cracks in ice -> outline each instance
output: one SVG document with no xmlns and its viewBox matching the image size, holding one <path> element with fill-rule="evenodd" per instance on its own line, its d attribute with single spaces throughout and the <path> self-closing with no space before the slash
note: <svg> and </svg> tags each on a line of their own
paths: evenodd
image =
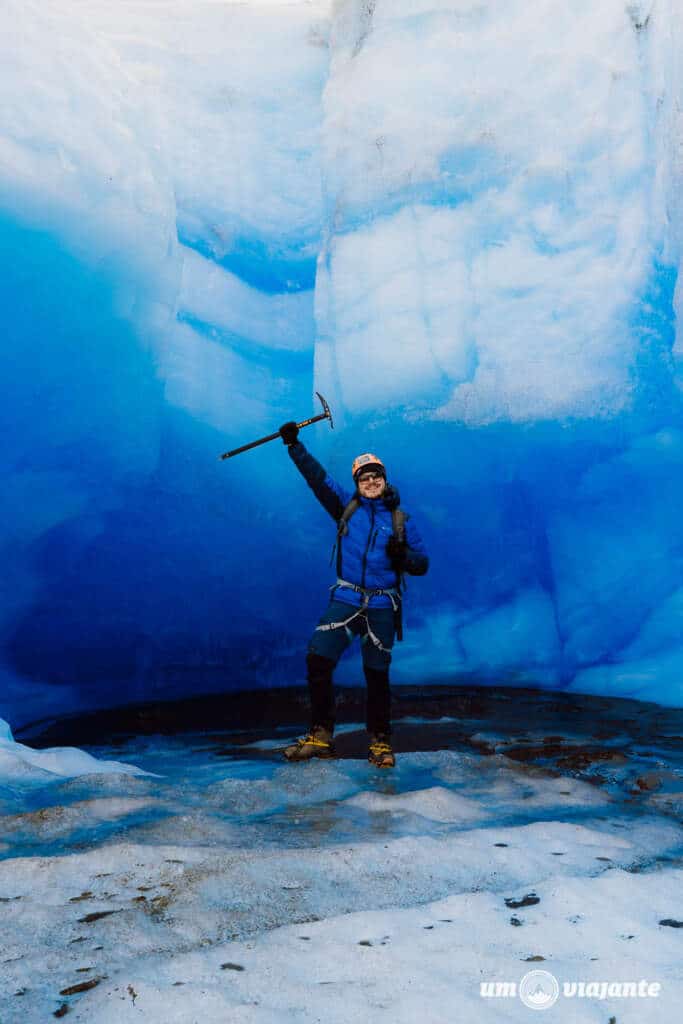
<svg viewBox="0 0 683 1024">
<path fill-rule="evenodd" d="M 653 11 L 654 4 L 654 0 L 635 0 L 626 4 L 626 11 L 636 31 L 639 32 L 646 30 L 650 22 Z"/>
<path fill-rule="evenodd" d="M 358 14 L 360 24 L 358 36 L 352 52 L 352 57 L 355 58 L 361 51 L 368 36 L 372 30 L 372 23 L 376 7 L 377 0 L 361 0 L 360 7 Z"/>
</svg>

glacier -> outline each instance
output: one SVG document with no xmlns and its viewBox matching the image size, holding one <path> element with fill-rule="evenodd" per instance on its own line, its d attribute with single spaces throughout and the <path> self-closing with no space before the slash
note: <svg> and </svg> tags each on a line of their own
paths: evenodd
<svg viewBox="0 0 683 1024">
<path fill-rule="evenodd" d="M 584 1023 L 673 1018 L 680 1003 L 683 605 L 681 499 L 681 142 L 683 14 L 674 0 L 538 0 L 353 0 L 6 0 L 0 13 L 0 215 L 2 342 L 0 677 L 0 1018 L 10 1024 L 70 1014 L 93 1021 L 223 1019 L 258 1022 L 350 1019 L 450 1021 L 529 1020 L 520 998 L 485 998 L 483 987 L 551 974 L 561 986 L 556 1019 Z M 358 690 L 343 689 L 337 760 L 287 765 L 279 752 L 299 723 L 306 639 L 327 595 L 332 526 L 298 478 L 279 442 L 221 463 L 219 453 L 316 411 L 315 390 L 330 400 L 336 427 L 312 426 L 302 439 L 342 482 L 359 450 L 378 450 L 424 535 L 433 565 L 406 593 L 406 635 L 393 660 L 396 767 L 389 776 L 368 766 Z M 599 998 L 599 986 L 647 979 L 658 991 L 652 999 Z M 354 657 L 339 664 L 338 681 L 355 685 L 360 670 Z M 587 998 L 568 998 L 565 985 L 592 985 Z"/>
<path fill-rule="evenodd" d="M 271 687 L 303 680 L 305 644 L 329 582 L 330 525 L 295 476 L 279 442 L 222 465 L 217 454 L 312 412 L 317 389 L 331 402 L 336 429 L 311 428 L 303 438 L 332 474 L 344 480 L 356 452 L 377 449 L 424 533 L 433 568 L 406 596 L 406 638 L 393 660 L 395 683 L 467 681 L 522 685 L 683 705 L 681 332 L 682 14 L 673 0 L 539 2 L 532 18 L 521 0 L 302 0 L 225 3 L 210 0 L 6 1 L 0 38 L 0 75 L 7 102 L 0 111 L 0 215 L 3 401 L 0 716 L 13 726 L 78 710 L 213 691 Z M 340 664 L 340 682 L 356 680 L 355 662 Z"/>
</svg>

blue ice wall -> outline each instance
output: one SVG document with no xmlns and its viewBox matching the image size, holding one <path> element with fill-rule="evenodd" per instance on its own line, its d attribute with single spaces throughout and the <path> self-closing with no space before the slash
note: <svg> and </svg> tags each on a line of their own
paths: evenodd
<svg viewBox="0 0 683 1024">
<path fill-rule="evenodd" d="M 225 435 L 166 403 L 152 357 L 128 322 L 116 315 L 113 280 L 76 262 L 55 238 L 4 219 L 0 234 L 5 271 L 0 287 L 5 323 L 3 354 L 3 545 L 5 569 L 1 619 L 6 690 L 0 699 L 2 716 L 14 722 L 81 707 L 207 691 L 302 681 L 305 643 L 325 598 L 333 527 L 289 462 L 279 442 L 225 464 L 216 455 L 266 426 L 240 421 Z M 677 701 L 676 659 L 680 644 L 683 460 L 680 402 L 658 350 L 643 375 L 632 411 L 605 422 L 497 424 L 477 429 L 451 424 L 406 423 L 399 414 L 377 423 L 358 415 L 332 434 L 325 425 L 309 429 L 304 438 L 332 472 L 348 483 L 350 460 L 359 449 L 379 450 L 423 533 L 432 557 L 431 573 L 408 587 L 406 639 L 395 660 L 396 681 L 459 679 L 578 686 Z M 294 355 L 277 357 L 278 372 L 294 378 L 289 404 L 273 403 L 270 425 L 311 412 L 312 359 Z M 665 348 L 671 337 L 671 271 L 665 271 L 649 297 L 647 319 Z M 340 669 L 340 680 L 358 675 L 353 661 Z"/>
<path fill-rule="evenodd" d="M 2 356 L 4 449 L 2 458 L 4 579 L 2 613 L 4 662 L 16 681 L 3 696 L 3 712 L 14 718 L 21 705 L 67 709 L 83 702 L 99 704 L 163 692 L 183 692 L 197 685 L 197 669 L 210 675 L 214 665 L 221 687 L 240 677 L 239 665 L 258 664 L 276 632 L 288 632 L 274 606 L 280 588 L 261 552 L 268 546 L 281 567 L 288 540 L 272 527 L 279 517 L 277 492 L 285 479 L 271 452 L 266 457 L 273 465 L 272 493 L 254 479 L 253 466 L 231 477 L 216 460 L 227 438 L 166 405 L 153 359 L 130 323 L 116 314 L 117 279 L 80 264 L 49 234 L 25 228 L 5 218 L 0 225 L 0 243 L 5 270 L 0 287 L 5 326 Z M 299 406 L 308 406 L 310 375 L 301 372 L 301 358 L 291 360 L 303 383 L 291 391 Z"/>
<path fill-rule="evenodd" d="M 577 119 L 593 96 L 597 129 L 567 142 L 556 165 L 538 153 L 548 127 L 526 121 L 526 83 L 516 64 L 505 69 L 506 105 L 463 107 L 468 69 L 431 63 L 434 126 L 400 74 L 412 74 L 405 54 L 427 55 L 453 28 L 442 2 L 422 21 L 379 2 L 370 21 L 350 2 L 331 15 L 324 4 L 256 15 L 247 8 L 210 16 L 247 19 L 231 36 L 234 64 L 209 43 L 218 28 L 195 21 L 167 30 L 173 61 L 158 67 L 163 88 L 161 124 L 150 138 L 124 105 L 122 130 L 107 150 L 121 156 L 109 179 L 92 140 L 63 135 L 72 157 L 58 157 L 63 192 L 45 198 L 35 174 L 16 202 L 16 181 L 0 191 L 3 423 L 0 716 L 13 724 L 75 709 L 219 690 L 302 683 L 306 642 L 326 599 L 333 528 L 277 442 L 224 464 L 218 453 L 313 412 L 316 386 L 330 399 L 338 425 L 313 427 L 302 437 L 331 473 L 348 483 L 351 459 L 365 449 L 381 454 L 432 555 L 429 576 L 408 583 L 405 642 L 396 649 L 393 680 L 532 684 L 682 703 L 683 433 L 675 351 L 678 254 L 661 212 L 668 164 L 652 111 L 657 106 L 632 24 L 617 4 L 607 4 L 598 21 L 614 51 L 565 52 L 558 66 L 591 68 L 586 89 L 577 93 Z M 124 65 L 131 76 L 158 60 L 149 10 L 141 7 L 124 40 L 107 28 L 102 97 Z M 473 59 L 502 38 L 497 4 L 487 4 L 452 37 Z M 623 109 L 602 89 L 605 54 L 624 62 Z M 66 103 L 68 125 L 99 123 L 91 111 Z M 34 169 L 55 156 L 48 142 L 30 147 Z M 53 138 L 44 110 L 36 102 L 35 138 Z M 159 150 L 146 172 L 130 177 L 133 159 Z M 339 680 L 359 680 L 354 658 L 340 664 Z M 613 134 L 599 134 L 604 103 L 614 116 Z M 108 179 L 120 190 L 120 207 L 106 208 Z M 440 105 L 462 111 L 461 121 L 444 121 Z M 652 142 L 624 153 L 625 137 Z M 381 90 L 406 97 L 399 110 Z M 101 218 L 80 228 L 81 212 Z M 538 35 L 536 58 L 550 45 Z"/>
</svg>

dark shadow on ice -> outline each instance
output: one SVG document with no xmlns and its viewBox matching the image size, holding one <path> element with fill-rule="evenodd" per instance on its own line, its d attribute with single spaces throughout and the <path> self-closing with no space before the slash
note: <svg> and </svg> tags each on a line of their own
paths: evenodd
<svg viewBox="0 0 683 1024">
<path fill-rule="evenodd" d="M 395 745 L 399 751 L 443 749 L 458 745 L 485 753 L 503 752 L 516 760 L 548 763 L 557 760 L 567 768 L 583 768 L 623 756 L 644 745 L 675 753 L 683 751 L 683 710 L 628 699 L 561 693 L 531 688 L 428 685 L 412 687 L 395 685 L 392 695 Z M 14 732 L 17 740 L 38 747 L 71 744 L 82 746 L 105 743 L 116 745 L 133 736 L 206 732 L 206 741 L 216 738 L 230 751 L 270 736 L 276 728 L 302 729 L 307 717 L 307 691 L 301 687 L 284 687 L 270 690 L 207 695 L 160 703 L 146 702 L 36 722 Z M 365 691 L 361 688 L 337 687 L 337 724 L 364 721 Z M 340 757 L 357 756 L 358 742 L 342 732 L 336 743 Z M 219 740 L 222 733 L 230 733 L 230 742 Z"/>
</svg>

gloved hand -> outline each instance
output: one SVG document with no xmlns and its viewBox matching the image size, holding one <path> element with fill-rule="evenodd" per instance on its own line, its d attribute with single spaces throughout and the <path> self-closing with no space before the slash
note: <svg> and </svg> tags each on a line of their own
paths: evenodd
<svg viewBox="0 0 683 1024">
<path fill-rule="evenodd" d="M 394 568 L 400 571 L 405 565 L 407 557 L 407 544 L 405 540 L 399 540 L 393 533 L 386 544 L 386 553 Z"/>
<path fill-rule="evenodd" d="M 287 446 L 297 443 L 299 429 L 295 421 L 290 421 L 280 426 L 279 433 L 283 440 L 283 443 Z"/>
</svg>

